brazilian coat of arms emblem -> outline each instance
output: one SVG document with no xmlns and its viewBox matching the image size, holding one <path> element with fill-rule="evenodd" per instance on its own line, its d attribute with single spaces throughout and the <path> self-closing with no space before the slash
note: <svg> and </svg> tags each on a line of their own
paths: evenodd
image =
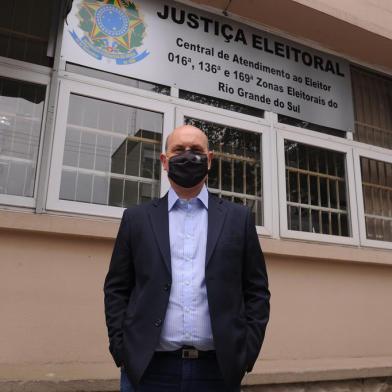
<svg viewBox="0 0 392 392">
<path fill-rule="evenodd" d="M 145 34 L 145 26 L 136 5 L 130 0 L 81 0 L 78 7 L 77 17 L 79 20 L 79 28 L 85 33 L 81 36 L 78 36 L 74 29 L 70 33 L 75 42 L 85 51 L 96 59 L 101 60 L 103 57 L 114 60 L 120 65 L 135 63 L 145 58 L 149 53 L 147 50 L 139 52 L 137 49 L 142 45 Z"/>
</svg>

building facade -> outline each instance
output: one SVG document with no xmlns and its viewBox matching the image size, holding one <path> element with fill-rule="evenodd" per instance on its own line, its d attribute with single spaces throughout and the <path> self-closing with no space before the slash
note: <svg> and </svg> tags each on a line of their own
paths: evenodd
<svg viewBox="0 0 392 392">
<path fill-rule="evenodd" d="M 392 7 L 389 1 L 225 0 L 167 2 L 114 0 L 31 1 L 12 0 L 0 4 L 0 298 L 2 321 L 0 340 L 0 390 L 115 390 L 119 373 L 109 355 L 103 309 L 102 287 L 123 209 L 166 194 L 169 185 L 158 159 L 167 134 L 177 125 L 193 124 L 205 131 L 216 156 L 207 181 L 211 193 L 251 207 L 268 267 L 271 290 L 271 318 L 262 352 L 253 372 L 244 377 L 244 388 L 295 388 L 298 382 L 305 388 L 329 381 L 322 388 L 340 388 L 355 379 L 355 388 L 378 389 L 391 383 L 392 369 L 392 314 L 389 303 L 392 291 Z"/>
</svg>

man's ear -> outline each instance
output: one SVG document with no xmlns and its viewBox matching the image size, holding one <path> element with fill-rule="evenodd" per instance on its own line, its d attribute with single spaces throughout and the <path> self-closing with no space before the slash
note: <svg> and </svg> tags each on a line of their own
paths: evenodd
<svg viewBox="0 0 392 392">
<path fill-rule="evenodd" d="M 208 151 L 207 158 L 208 156 L 208 169 L 210 170 L 213 158 L 214 158 L 214 154 L 213 151 Z"/>
<path fill-rule="evenodd" d="M 168 159 L 166 155 L 167 154 L 161 153 L 160 156 L 160 160 L 164 170 L 168 172 Z"/>
</svg>

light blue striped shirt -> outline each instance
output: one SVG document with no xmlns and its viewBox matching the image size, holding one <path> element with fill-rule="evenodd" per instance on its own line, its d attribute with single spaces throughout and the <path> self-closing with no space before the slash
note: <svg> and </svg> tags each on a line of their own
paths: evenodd
<svg viewBox="0 0 392 392">
<path fill-rule="evenodd" d="M 168 196 L 169 229 L 171 257 L 172 283 L 168 307 L 161 334 L 160 341 L 157 350 L 162 351 L 175 350 L 185 345 L 193 346 L 200 350 L 210 350 L 214 349 L 205 279 L 205 265 L 208 223 L 208 193 L 205 185 L 198 196 L 188 201 L 180 199 L 171 187 Z"/>
</svg>

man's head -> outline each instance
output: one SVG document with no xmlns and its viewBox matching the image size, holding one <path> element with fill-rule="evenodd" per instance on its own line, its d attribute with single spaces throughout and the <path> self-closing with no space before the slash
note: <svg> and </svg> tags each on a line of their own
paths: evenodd
<svg viewBox="0 0 392 392">
<path fill-rule="evenodd" d="M 200 160 L 200 165 L 207 160 L 207 168 L 210 169 L 213 156 L 212 152 L 208 150 L 208 140 L 206 135 L 199 128 L 189 125 L 184 125 L 173 130 L 167 137 L 165 147 L 166 152 L 161 154 L 160 159 L 164 169 L 169 173 L 170 182 L 174 181 L 175 176 L 171 175 L 177 168 L 183 165 L 175 165 L 174 162 L 181 160 L 181 163 L 186 163 L 186 167 L 192 166 L 192 162 L 186 162 L 190 158 L 196 163 L 189 171 L 189 176 L 194 176 L 190 173 L 196 173 L 202 168 L 196 168 L 197 166 L 198 160 Z M 206 173 L 201 180 L 197 182 L 196 187 L 205 181 Z"/>
</svg>

